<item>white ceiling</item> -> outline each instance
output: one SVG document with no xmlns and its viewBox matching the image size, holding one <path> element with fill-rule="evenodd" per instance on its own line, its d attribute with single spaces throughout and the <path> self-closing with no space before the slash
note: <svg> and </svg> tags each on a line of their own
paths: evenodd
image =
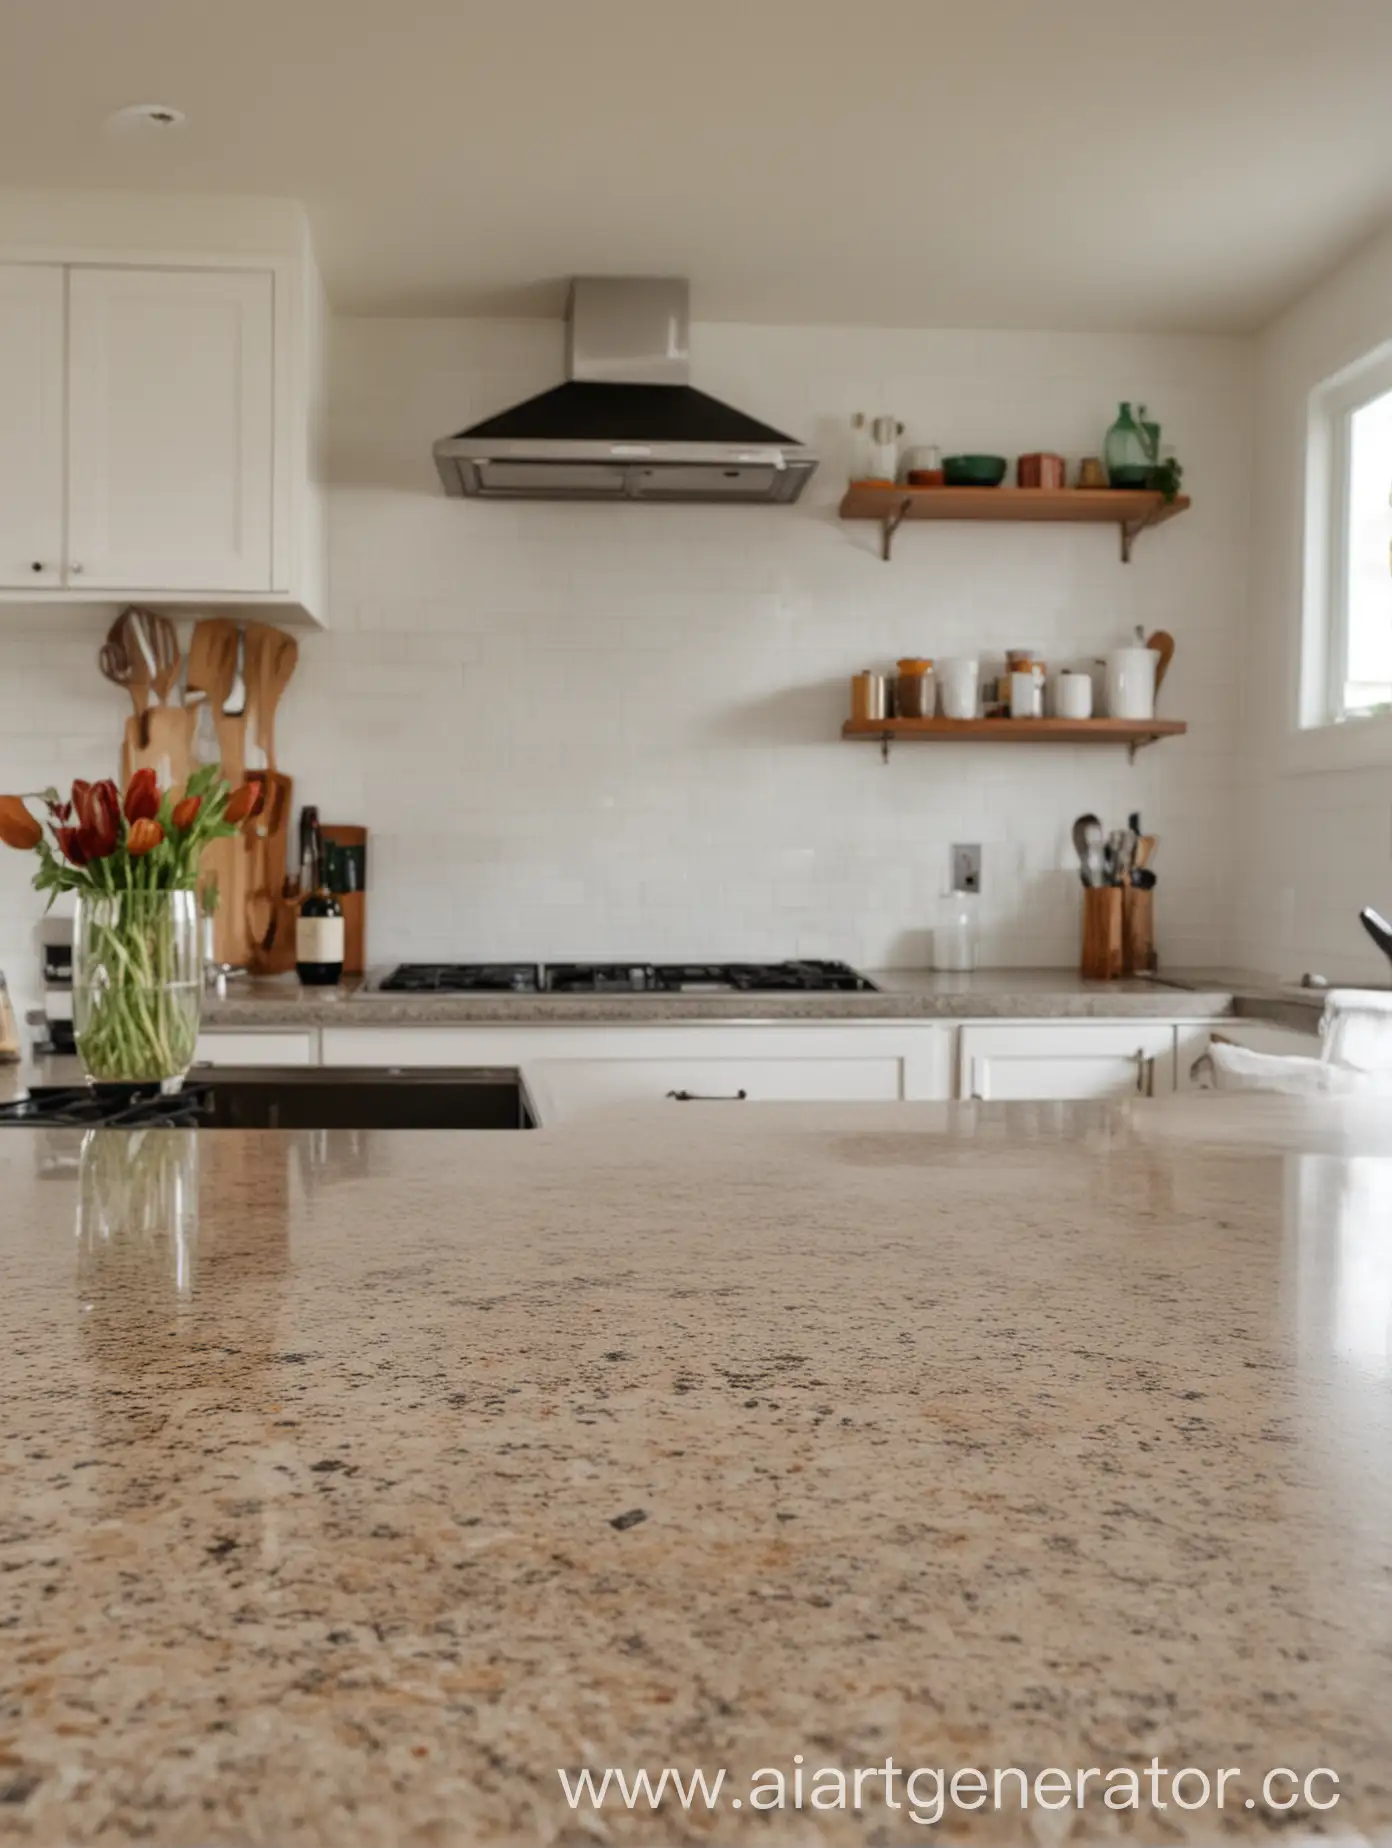
<svg viewBox="0 0 1392 1848">
<path fill-rule="evenodd" d="M 1244 329 L 1262 322 L 1392 213 L 1392 4 L 1383 0 L 664 0 L 5 0 L 0 81 L 0 185 L 148 187 L 281 194 L 307 202 L 333 303 L 346 312 L 557 313 L 570 272 L 687 273 L 698 318 L 906 325 Z M 116 136 L 102 126 L 112 109 L 140 100 L 173 103 L 189 115 L 179 132 Z"/>
</svg>

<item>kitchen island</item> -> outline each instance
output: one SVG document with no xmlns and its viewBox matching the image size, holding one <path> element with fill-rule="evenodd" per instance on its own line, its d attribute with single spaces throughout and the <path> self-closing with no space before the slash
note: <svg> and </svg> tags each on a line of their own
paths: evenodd
<svg viewBox="0 0 1392 1848">
<path fill-rule="evenodd" d="M 939 1828 L 954 1840 L 1201 1840 L 1324 1832 L 1392 1840 L 1392 1130 L 1371 1107 L 1273 1099 L 1188 1097 L 1144 1106 L 840 1105 L 648 1110 L 531 1134 L 4 1133 L 0 1147 L 0 1839 L 27 1843 L 251 1843 L 904 1842 L 923 1832 L 867 1782 L 862 1810 L 793 1808 L 794 1768 L 983 1768 L 1241 1768 L 1222 1809 L 1108 1810 L 1095 1783 L 1083 1810 L 949 1809 Z M 558 1770 L 727 1770 L 717 1813 L 567 1806 Z M 755 1812 L 751 1780 L 765 1767 L 784 1774 L 787 1808 Z M 1274 1768 L 1337 1773 L 1302 1796 L 1261 1781 Z"/>
</svg>

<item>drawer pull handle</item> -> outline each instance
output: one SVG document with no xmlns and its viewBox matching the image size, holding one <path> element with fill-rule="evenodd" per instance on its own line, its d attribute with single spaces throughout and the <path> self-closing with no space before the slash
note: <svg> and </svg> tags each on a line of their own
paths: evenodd
<svg viewBox="0 0 1392 1848">
<path fill-rule="evenodd" d="M 671 1090 L 665 1095 L 669 1099 L 681 1102 L 700 1101 L 747 1101 L 748 1095 L 747 1090 L 741 1089 L 736 1094 L 700 1094 L 682 1090 Z"/>
</svg>

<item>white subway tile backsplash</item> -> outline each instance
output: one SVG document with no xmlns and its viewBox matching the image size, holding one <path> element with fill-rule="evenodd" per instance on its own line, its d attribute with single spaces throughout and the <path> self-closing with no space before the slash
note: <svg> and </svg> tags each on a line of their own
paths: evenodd
<svg viewBox="0 0 1392 1848">
<path fill-rule="evenodd" d="M 371 828 L 370 956 L 838 956 L 865 964 L 922 961 L 953 839 L 985 844 L 985 955 L 1013 963 L 1071 964 L 1077 955 L 1078 895 L 1066 838 L 1074 814 L 1092 807 L 1117 825 L 1134 806 L 1163 838 L 1157 899 L 1162 954 L 1207 963 L 1224 954 L 1237 760 L 1230 708 L 1242 690 L 1250 432 L 1249 343 L 1223 339 L 700 325 L 695 332 L 695 382 L 819 445 L 825 461 L 804 502 L 791 509 L 462 504 L 443 497 L 429 452 L 434 439 L 558 381 L 564 369 L 560 329 L 552 322 L 339 321 L 333 335 L 329 634 L 309 636 L 277 730 L 297 799 Z M 1036 643 L 1051 661 L 1091 659 L 1139 623 L 1170 628 L 1180 643 L 1165 708 L 1193 719 L 1193 736 L 1143 753 L 1134 767 L 1108 749 L 900 747 L 885 767 L 875 749 L 839 741 L 850 673 L 910 653 L 949 654 Z M 852 411 L 902 416 L 912 441 L 1014 454 L 1042 447 L 1095 454 L 1121 397 L 1148 403 L 1183 456 L 1194 512 L 1141 542 L 1125 568 L 1111 529 L 963 526 L 905 528 L 886 566 L 875 528 L 839 522 Z M 127 704 L 95 668 L 104 616 L 56 621 L 5 617 L 0 643 L 0 787 L 24 787 L 111 771 Z M 32 999 L 34 901 L 20 856 L 0 855 L 0 964 Z"/>
</svg>

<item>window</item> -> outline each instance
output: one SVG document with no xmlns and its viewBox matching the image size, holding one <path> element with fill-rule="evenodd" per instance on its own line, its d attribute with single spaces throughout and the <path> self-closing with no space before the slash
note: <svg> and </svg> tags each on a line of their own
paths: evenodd
<svg viewBox="0 0 1392 1848">
<path fill-rule="evenodd" d="M 1319 387 L 1312 396 L 1307 491 L 1306 644 L 1301 707 L 1301 726 L 1320 726 L 1392 712 L 1392 354 L 1384 349 Z"/>
</svg>

